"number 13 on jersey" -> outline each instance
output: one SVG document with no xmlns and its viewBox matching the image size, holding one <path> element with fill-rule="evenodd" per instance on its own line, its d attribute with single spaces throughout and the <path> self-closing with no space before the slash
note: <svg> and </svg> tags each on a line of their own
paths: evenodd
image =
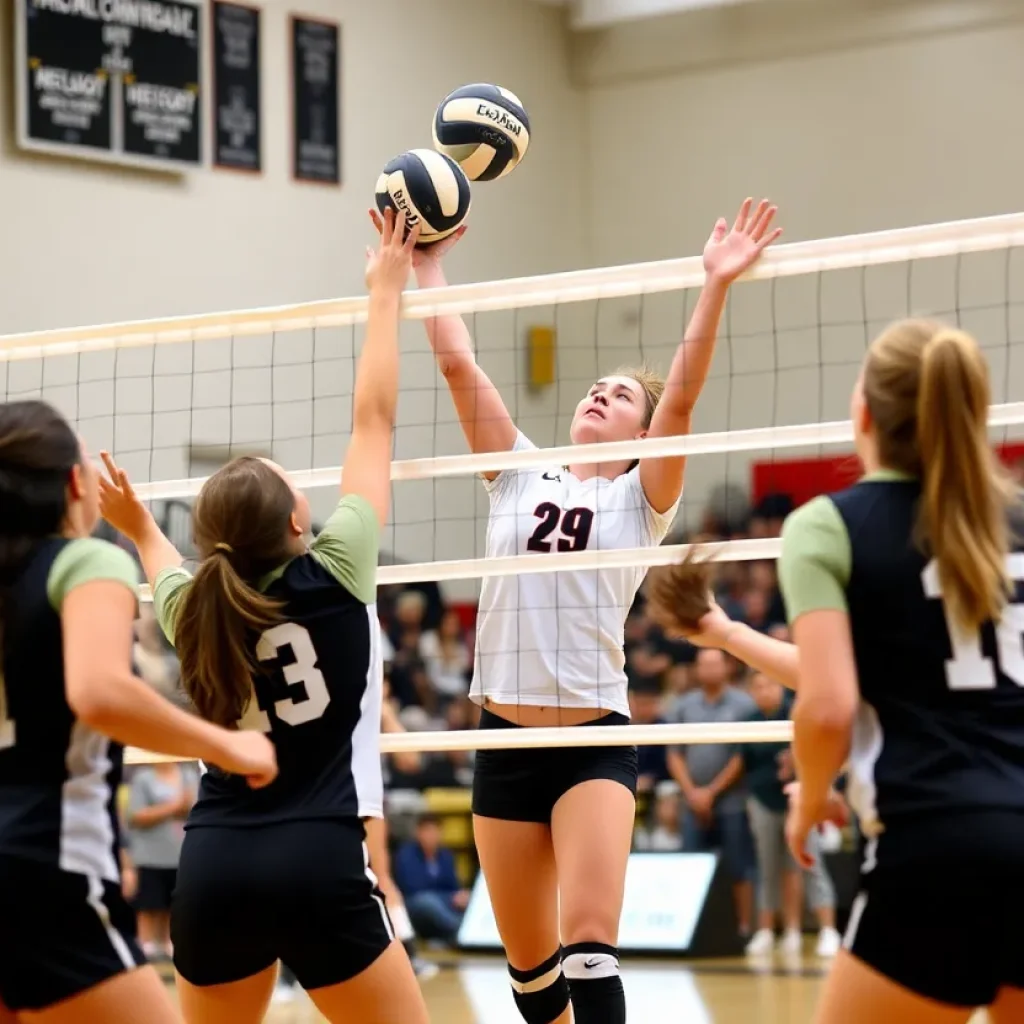
<svg viewBox="0 0 1024 1024">
<path fill-rule="evenodd" d="M 294 727 L 318 719 L 325 713 L 331 699 L 326 682 L 317 665 L 317 654 L 308 631 L 297 623 L 285 622 L 273 627 L 262 634 L 257 644 L 256 654 L 260 663 L 278 659 L 283 648 L 290 648 L 293 660 L 280 666 L 288 688 L 297 688 L 300 684 L 305 691 L 305 699 L 298 699 L 299 692 L 272 702 L 276 718 Z M 240 728 L 271 732 L 270 716 L 259 707 L 258 700 L 255 694 L 239 724 Z"/>
<path fill-rule="evenodd" d="M 955 631 L 944 602 L 943 609 L 953 656 L 946 663 L 946 674 L 949 690 L 975 690 L 994 689 L 997 684 L 996 667 L 992 659 L 984 656 L 979 634 L 965 636 Z M 995 626 L 999 670 L 1018 686 L 1024 687 L 1024 604 L 1009 603 Z M 931 560 L 921 575 L 926 597 L 942 600 L 937 561 Z M 1007 573 L 1012 581 L 1024 581 L 1024 554 L 1014 553 L 1007 557 Z"/>
</svg>

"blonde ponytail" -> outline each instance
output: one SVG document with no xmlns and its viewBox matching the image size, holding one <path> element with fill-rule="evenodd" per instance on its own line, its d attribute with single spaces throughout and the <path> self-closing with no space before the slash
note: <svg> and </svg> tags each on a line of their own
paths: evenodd
<svg viewBox="0 0 1024 1024">
<path fill-rule="evenodd" d="M 923 345 L 916 413 L 918 450 L 921 464 L 922 486 L 919 527 L 928 551 L 936 560 L 943 597 L 951 621 L 966 632 L 975 631 L 985 622 L 999 617 L 1011 588 L 1005 564 L 1009 545 L 1008 507 L 1013 492 L 992 451 L 986 432 L 990 393 L 987 365 L 974 339 L 963 331 L 942 327 Z"/>
</svg>

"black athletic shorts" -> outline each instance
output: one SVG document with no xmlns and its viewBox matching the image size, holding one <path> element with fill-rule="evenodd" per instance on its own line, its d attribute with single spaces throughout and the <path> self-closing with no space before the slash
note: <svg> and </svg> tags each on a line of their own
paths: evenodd
<svg viewBox="0 0 1024 1024">
<path fill-rule="evenodd" d="M 175 968 L 193 985 L 207 986 L 237 981 L 260 972 L 282 959 L 306 990 L 342 983 L 362 973 L 386 950 L 395 936 L 382 897 L 369 866 L 362 825 L 360 821 L 311 820 L 244 828 L 206 826 L 187 830 L 170 915 Z"/>
<path fill-rule="evenodd" d="M 844 944 L 853 955 L 889 979 L 919 995 L 947 1004 L 965 1007 L 988 1006 L 1004 986 L 1024 989 L 1024 864 L 1019 871 L 993 870 L 987 863 L 947 862 L 940 866 L 908 865 L 889 869 L 878 867 L 862 877 L 861 888 L 854 902 Z"/>
<path fill-rule="evenodd" d="M 135 939 L 135 914 L 124 899 L 117 884 L 21 858 L 0 856 L 0 1000 L 11 1012 L 41 1010 L 82 993 L 119 974 L 145 964 L 146 959 Z"/>
<path fill-rule="evenodd" d="M 638 775 L 638 760 L 636 746 L 595 746 L 478 751 L 475 759 L 472 802 L 473 814 L 496 819 L 550 824 L 554 806 L 562 795 L 581 783 L 604 778 L 620 783 L 636 795 Z M 520 727 L 484 709 L 481 715 L 479 729 L 516 729 Z M 611 713 L 577 728 L 626 725 L 629 720 L 622 714 Z"/>
<path fill-rule="evenodd" d="M 170 909 L 177 876 L 177 868 L 137 867 L 138 889 L 133 903 L 136 910 L 146 912 L 164 912 Z"/>
</svg>

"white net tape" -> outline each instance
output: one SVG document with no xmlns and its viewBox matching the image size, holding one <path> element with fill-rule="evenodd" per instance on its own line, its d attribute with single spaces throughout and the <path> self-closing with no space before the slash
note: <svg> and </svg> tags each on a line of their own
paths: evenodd
<svg viewBox="0 0 1024 1024">
<path fill-rule="evenodd" d="M 368 299 L 361 297 L 263 309 L 11 335 L 0 338 L 0 364 L 105 351 L 241 338 L 362 323 L 367 317 Z M 391 466 L 394 481 L 417 481 L 469 476 L 484 472 L 679 455 L 690 456 L 846 444 L 852 439 L 851 423 L 839 421 L 711 432 L 687 436 L 523 451 L 396 460 Z M 701 286 L 704 276 L 701 257 L 690 258 L 406 293 L 403 302 L 402 317 L 414 321 L 445 314 L 471 314 L 672 292 Z M 766 280 L 1005 250 L 1024 245 L 1024 214 L 1009 215 L 777 246 L 767 252 L 745 280 Z M 562 728 L 418 733 L 382 736 L 384 752 L 504 749 L 519 747 L 787 741 L 792 735 L 788 721 L 723 725 L 628 726 L 612 730 Z M 506 575 L 662 565 L 677 561 L 689 549 L 685 544 L 654 548 L 565 552 L 497 558 L 463 558 L 380 567 L 379 584 L 478 579 Z M 707 553 L 717 561 L 770 560 L 780 553 L 780 540 L 771 538 L 717 543 Z M 142 498 L 153 501 L 193 497 L 204 483 L 201 476 L 175 480 L 136 483 Z M 337 487 L 342 469 L 333 466 L 290 472 L 295 483 L 302 488 Z M 1024 402 L 1007 402 L 991 407 L 990 425 L 994 428 L 1024 423 Z M 1008 292 L 1003 301 L 1009 347 L 1011 308 L 1008 258 L 1005 270 Z M 129 762 L 156 761 L 153 754 L 128 750 Z M 955 312 L 960 313 L 959 263 Z"/>
</svg>

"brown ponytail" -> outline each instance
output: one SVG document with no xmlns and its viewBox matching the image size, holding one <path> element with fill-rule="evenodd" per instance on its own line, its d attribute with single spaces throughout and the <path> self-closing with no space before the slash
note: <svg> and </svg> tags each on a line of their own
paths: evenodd
<svg viewBox="0 0 1024 1024">
<path fill-rule="evenodd" d="M 711 610 L 711 597 L 713 564 L 706 556 L 698 557 L 696 546 L 691 546 L 682 561 L 673 565 L 652 568 L 647 575 L 646 590 L 651 618 L 659 626 L 671 634 L 685 636 L 697 633 L 700 619 Z"/>
<path fill-rule="evenodd" d="M 196 544 L 202 559 L 178 614 L 175 629 L 175 646 L 181 663 L 183 686 L 201 717 L 229 728 L 242 718 L 252 698 L 251 673 L 258 671 L 254 645 L 258 634 L 280 620 L 281 604 L 258 591 L 259 580 L 292 557 L 289 529 L 295 498 L 288 483 L 273 467 L 256 458 L 240 458 L 227 465 L 205 482 L 192 513 Z"/>
<path fill-rule="evenodd" d="M 925 321 L 909 321 L 894 325 L 874 342 L 865 367 L 864 395 L 877 430 L 881 464 L 919 476 L 923 487 L 917 528 L 924 551 L 936 559 L 942 594 L 951 621 L 966 633 L 999 616 L 1011 590 L 1005 563 L 1010 544 L 1008 511 L 1015 492 L 990 447 L 987 431 L 990 390 L 987 364 L 974 338 L 961 330 Z"/>
</svg>

